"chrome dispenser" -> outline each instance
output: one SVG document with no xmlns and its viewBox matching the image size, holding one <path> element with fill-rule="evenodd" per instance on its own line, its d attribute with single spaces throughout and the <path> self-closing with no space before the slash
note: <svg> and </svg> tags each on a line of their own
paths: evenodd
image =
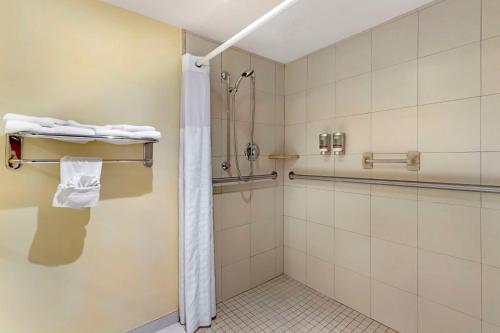
<svg viewBox="0 0 500 333">
<path fill-rule="evenodd" d="M 345 153 L 345 133 L 338 132 L 334 132 L 332 138 L 333 136 L 332 142 L 333 140 L 332 151 L 335 156 L 336 155 L 344 155 Z"/>
<path fill-rule="evenodd" d="M 319 135 L 319 146 L 320 154 L 322 155 L 326 155 L 331 153 L 331 134 L 323 133 Z"/>
</svg>

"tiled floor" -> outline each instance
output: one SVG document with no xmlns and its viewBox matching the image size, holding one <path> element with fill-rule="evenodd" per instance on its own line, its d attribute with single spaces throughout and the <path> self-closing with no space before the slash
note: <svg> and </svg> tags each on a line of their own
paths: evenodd
<svg viewBox="0 0 500 333">
<path fill-rule="evenodd" d="M 304 332 L 357 333 L 363 332 L 370 333 L 378 333 L 382 332 L 393 333 L 397 332 L 352 309 L 325 296 L 289 277 L 283 275 L 230 299 L 218 305 L 217 316 L 210 328 L 202 328 L 196 332 L 202 333 L 207 332 L 287 332 Z"/>
</svg>

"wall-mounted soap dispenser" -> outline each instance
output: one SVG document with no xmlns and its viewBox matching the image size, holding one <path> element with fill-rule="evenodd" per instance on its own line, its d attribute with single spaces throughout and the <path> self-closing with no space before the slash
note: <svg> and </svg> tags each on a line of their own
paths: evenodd
<svg viewBox="0 0 500 333">
<path fill-rule="evenodd" d="M 331 134 L 323 133 L 319 135 L 319 150 L 321 155 L 326 155 L 331 153 Z"/>
<path fill-rule="evenodd" d="M 332 141 L 333 141 L 332 147 L 332 151 L 334 155 L 344 155 L 345 153 L 345 133 L 338 132 L 334 132 L 332 136 L 333 137 Z"/>
</svg>

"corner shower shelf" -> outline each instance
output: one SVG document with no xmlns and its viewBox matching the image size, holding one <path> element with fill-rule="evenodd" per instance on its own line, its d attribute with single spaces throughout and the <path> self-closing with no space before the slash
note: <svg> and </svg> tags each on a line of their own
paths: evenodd
<svg viewBox="0 0 500 333">
<path fill-rule="evenodd" d="M 300 158 L 300 155 L 286 155 L 278 154 L 268 155 L 268 159 L 279 160 L 296 159 Z"/>
<path fill-rule="evenodd" d="M 105 142 L 109 143 L 122 145 L 135 144 L 143 144 L 143 159 L 102 159 L 103 163 L 142 163 L 147 167 L 152 167 L 153 163 L 153 144 L 159 141 L 155 139 L 151 139 L 139 138 L 135 139 L 126 137 L 116 136 L 110 136 L 92 135 L 94 136 L 80 135 L 52 134 L 44 134 L 32 132 L 17 132 L 6 134 L 6 168 L 13 170 L 17 170 L 24 164 L 56 164 L 61 161 L 58 159 L 31 159 L 23 158 L 23 150 L 24 138 L 32 138 L 56 140 L 69 142 L 84 143 L 95 141 Z"/>
</svg>

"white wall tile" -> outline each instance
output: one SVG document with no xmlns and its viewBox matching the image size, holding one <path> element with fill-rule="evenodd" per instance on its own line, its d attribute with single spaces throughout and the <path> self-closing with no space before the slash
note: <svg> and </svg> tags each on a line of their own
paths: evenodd
<svg viewBox="0 0 500 333">
<path fill-rule="evenodd" d="M 480 39 L 480 16 L 481 0 L 448 0 L 425 9 L 420 12 L 419 33 L 419 55 L 423 56 L 463 45 Z"/>
<path fill-rule="evenodd" d="M 335 156 L 335 163 L 334 167 L 336 176 L 353 177 L 370 178 L 372 170 L 368 169 L 364 169 L 362 166 L 362 153 L 354 153 L 350 154 L 341 156 Z M 339 188 L 339 185 L 341 188 L 352 187 L 366 187 L 367 185 L 354 184 L 340 183 L 336 183 L 336 187 Z"/>
<path fill-rule="evenodd" d="M 487 321 L 496 325 L 500 325 L 500 269 L 484 265 L 483 264 L 482 281 L 482 293 L 483 315 L 483 319 Z"/>
<path fill-rule="evenodd" d="M 482 263 L 493 266 L 500 267 L 500 241 L 499 243 L 500 235 L 500 210 L 488 209 L 483 208 L 481 215 L 482 249 Z"/>
<path fill-rule="evenodd" d="M 498 167 L 500 160 L 500 152 L 483 152 L 481 158 L 482 161 L 481 166 L 481 172 L 482 178 L 481 180 L 482 184 L 493 185 L 500 185 L 500 171 Z"/>
<path fill-rule="evenodd" d="M 275 235 L 275 227 L 274 222 L 272 219 L 270 222 L 266 222 L 254 223 L 251 224 L 251 255 L 255 255 L 264 252 L 274 249 L 277 245 Z"/>
<path fill-rule="evenodd" d="M 312 288 L 329 297 L 333 297 L 334 293 L 334 268 L 333 264 L 326 262 L 311 256 L 307 256 L 307 285 Z"/>
<path fill-rule="evenodd" d="M 335 108 L 335 84 L 329 84 L 318 87 L 312 88 L 307 90 L 307 121 L 313 121 L 327 119 L 333 117 L 335 112 L 334 108 Z"/>
<path fill-rule="evenodd" d="M 318 223 L 327 226 L 333 227 L 334 223 L 334 192 L 327 190 L 311 189 L 311 188 L 307 190 L 307 221 Z"/>
<path fill-rule="evenodd" d="M 285 65 L 285 95 L 298 92 L 306 89 L 307 77 L 307 58 L 301 58 Z"/>
<path fill-rule="evenodd" d="M 285 246 L 284 249 L 284 273 L 297 280 L 303 283 L 306 283 L 306 269 L 307 255 L 304 253 Z"/>
<path fill-rule="evenodd" d="M 306 218 L 306 201 L 303 199 L 306 198 L 307 193 L 305 188 L 294 187 L 287 186 L 285 189 L 285 215 L 305 220 Z"/>
<path fill-rule="evenodd" d="M 275 76 L 275 94 L 278 95 L 284 95 L 285 93 L 285 65 L 283 64 L 276 63 L 275 66 L 276 64 L 275 71 L 276 69 Z"/>
<path fill-rule="evenodd" d="M 481 264 L 469 261 L 455 258 L 445 255 L 419 250 L 419 295 L 428 299 L 447 306 L 455 310 L 463 312 L 476 318 L 481 318 Z"/>
<path fill-rule="evenodd" d="M 425 202 L 419 202 L 418 219 L 418 237 L 419 247 L 436 252 L 450 255 L 456 257 L 475 261 L 479 262 L 481 258 L 481 252 L 480 209 L 476 207 L 459 206 L 444 204 Z"/>
<path fill-rule="evenodd" d="M 371 32 L 367 32 L 341 42 L 336 45 L 336 62 L 335 71 L 337 80 L 365 73 L 371 70 Z"/>
<path fill-rule="evenodd" d="M 289 217 L 285 217 L 284 222 L 284 245 L 290 248 L 306 253 L 307 233 L 307 225 L 306 221 Z"/>
<path fill-rule="evenodd" d="M 500 57 L 500 37 L 494 38 L 483 41 L 482 46 L 482 95 L 500 93 L 500 61 L 498 60 Z"/>
<path fill-rule="evenodd" d="M 480 117 L 481 119 L 481 107 L 479 98 L 472 98 L 463 100 L 420 106 L 418 112 L 418 140 L 419 138 L 418 150 L 422 152 L 471 152 L 480 150 L 481 130 Z"/>
<path fill-rule="evenodd" d="M 480 56 L 479 43 L 473 43 L 456 49 L 419 59 L 419 105 L 478 96 L 480 93 Z"/>
<path fill-rule="evenodd" d="M 481 207 L 481 195 L 480 193 L 460 191 L 451 190 L 429 189 L 425 189 L 421 188 L 423 189 L 418 189 L 418 197 L 420 201 L 434 202 L 447 204 L 468 206 L 473 207 Z"/>
<path fill-rule="evenodd" d="M 255 110 L 255 123 L 262 123 L 271 125 L 275 123 L 275 95 L 271 93 L 266 92 L 256 91 Z M 248 121 L 251 122 L 251 114 L 250 114 Z"/>
<path fill-rule="evenodd" d="M 483 0 L 482 3 L 482 32 L 483 38 L 489 38 L 495 36 L 500 35 L 500 2 L 497 0 Z"/>
<path fill-rule="evenodd" d="M 377 111 L 407 107 L 417 105 L 417 60 L 414 60 L 376 71 L 372 72 L 372 110 Z"/>
<path fill-rule="evenodd" d="M 372 278 L 392 286 L 417 295 L 417 280 L 418 276 L 417 271 L 417 248 L 407 246 L 372 238 L 371 243 L 371 270 Z"/>
<path fill-rule="evenodd" d="M 307 167 L 308 173 L 320 175 L 331 176 L 334 174 L 334 158 L 330 155 L 315 155 L 313 156 L 307 156 Z M 317 185 L 312 187 L 319 187 L 319 184 L 316 184 Z M 325 188 L 328 184 L 323 184 Z"/>
<path fill-rule="evenodd" d="M 482 324 L 482 333 L 500 333 L 500 326 L 493 325 L 489 323 L 483 321 Z"/>
<path fill-rule="evenodd" d="M 335 78 L 335 47 L 328 47 L 311 54 L 307 57 L 308 61 L 308 82 L 307 86 L 310 88 L 319 86 L 327 84 L 334 82 Z"/>
<path fill-rule="evenodd" d="M 276 254 L 276 275 L 279 275 L 284 274 L 284 249 L 282 245 L 274 250 Z"/>
<path fill-rule="evenodd" d="M 390 66 L 417 58 L 418 30 L 418 14 L 413 14 L 380 26 L 374 29 L 373 34 L 373 68 L 378 69 Z"/>
<path fill-rule="evenodd" d="M 304 123 L 306 120 L 306 95 L 305 91 L 301 91 L 296 93 L 287 95 L 285 97 L 285 124 L 289 125 L 290 124 Z"/>
<path fill-rule="evenodd" d="M 340 266 L 369 277 L 370 275 L 370 238 L 366 236 L 335 228 L 335 262 L 336 266 Z"/>
<path fill-rule="evenodd" d="M 285 152 L 288 154 L 297 154 L 302 155 L 306 154 L 306 124 L 297 124 L 295 125 L 289 125 L 285 127 Z"/>
<path fill-rule="evenodd" d="M 368 316 L 371 316 L 371 291 L 370 280 L 369 278 L 344 268 L 335 266 L 335 288 L 334 292 L 336 300 Z"/>
<path fill-rule="evenodd" d="M 237 263 L 226 266 L 222 268 L 222 297 L 224 301 L 234 296 L 247 290 L 251 287 L 250 276 L 250 259 L 246 259 Z"/>
<path fill-rule="evenodd" d="M 400 199 L 376 197 L 371 198 L 371 236 L 410 246 L 417 247 L 417 202 L 414 200 L 404 200 Z"/>
<path fill-rule="evenodd" d="M 318 258 L 326 262 L 333 264 L 334 254 L 334 228 L 310 222 L 307 222 L 307 254 L 314 257 Z"/>
<path fill-rule="evenodd" d="M 381 153 L 399 153 L 413 150 L 417 150 L 417 108 L 415 107 L 410 108 L 378 112 L 372 114 L 372 148 L 374 152 Z"/>
<path fill-rule="evenodd" d="M 481 320 L 469 316 L 457 311 L 455 311 L 445 306 L 432 302 L 420 297 L 418 301 L 419 323 L 419 331 L 429 333 L 441 333 L 445 332 L 462 333 L 481 333 Z"/>
<path fill-rule="evenodd" d="M 232 264 L 239 261 L 250 257 L 250 242 L 251 236 L 250 225 L 244 225 L 244 226 L 227 229 L 222 231 L 222 265 L 224 266 Z"/>
<path fill-rule="evenodd" d="M 402 187 L 389 186 L 381 185 L 372 185 L 372 196 L 376 196 L 381 197 L 397 199 L 416 200 L 417 198 L 418 191 L 416 188 Z"/>
<path fill-rule="evenodd" d="M 500 123 L 500 94 L 495 95 L 485 96 L 481 97 L 481 151 L 500 151 L 500 132 L 497 125 Z"/>
<path fill-rule="evenodd" d="M 273 250 L 251 257 L 251 286 L 254 287 L 269 280 L 273 278 L 277 275 L 276 270 L 276 252 Z"/>
<path fill-rule="evenodd" d="M 273 188 L 268 188 L 258 189 L 254 190 L 253 195 L 251 202 L 251 220 L 254 222 L 259 222 L 264 220 L 268 220 L 274 217 L 275 213 L 276 201 L 276 189 L 272 187 Z"/>
<path fill-rule="evenodd" d="M 336 192 L 335 197 L 335 227 L 369 236 L 370 234 L 370 196 L 365 195 L 341 192 Z"/>
<path fill-rule="evenodd" d="M 424 181 L 449 182 L 479 184 L 480 179 L 480 153 L 421 153 L 421 168 L 419 172 L 419 180 Z"/>
<path fill-rule="evenodd" d="M 241 193 L 236 192 L 234 193 L 226 193 L 222 194 L 221 201 L 222 199 L 221 208 L 222 206 L 221 213 L 222 227 L 223 229 L 232 227 L 239 226 L 250 223 L 250 216 L 251 208 L 250 203 L 246 202 L 242 197 Z"/>
<path fill-rule="evenodd" d="M 367 113 L 371 111 L 371 73 L 368 73 L 338 81 L 337 81 L 335 89 L 335 116 L 342 116 Z"/>
<path fill-rule="evenodd" d="M 274 153 L 276 145 L 275 142 L 275 126 L 271 124 L 262 124 L 256 123 L 254 129 L 254 140 L 259 146 L 261 155 L 268 155 Z M 238 144 L 243 146 L 247 144 L 247 142 L 239 142 L 238 140 Z"/>
<path fill-rule="evenodd" d="M 417 296 L 372 280 L 372 315 L 374 319 L 383 323 L 401 332 L 410 333 L 417 333 L 418 311 L 418 303 Z"/>
<path fill-rule="evenodd" d="M 284 125 L 285 123 L 285 96 L 279 95 L 275 95 L 275 109 L 274 113 L 275 117 L 275 124 L 278 125 Z"/>
<path fill-rule="evenodd" d="M 336 118 L 336 131 L 346 133 L 346 154 L 357 153 L 362 153 L 367 151 L 371 151 L 370 137 L 371 129 L 370 123 L 371 121 L 371 114 L 363 114 L 365 115 L 360 115 Z"/>
<path fill-rule="evenodd" d="M 275 62 L 265 58 L 259 56 L 251 55 L 251 67 L 255 72 L 256 90 L 274 95 L 275 91 L 275 83 L 276 77 Z"/>
</svg>

